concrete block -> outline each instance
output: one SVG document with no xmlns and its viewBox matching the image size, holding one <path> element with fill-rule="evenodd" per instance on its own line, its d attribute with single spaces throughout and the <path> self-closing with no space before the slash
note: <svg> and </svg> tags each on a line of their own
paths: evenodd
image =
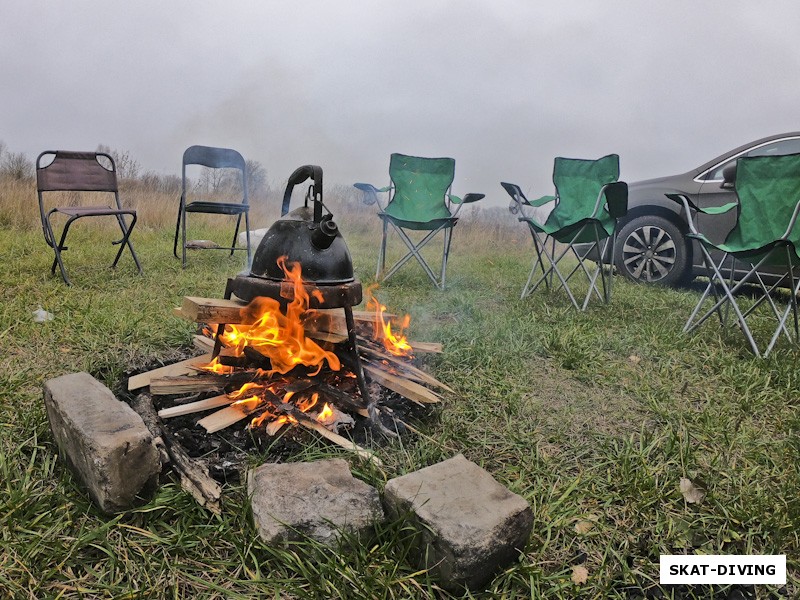
<svg viewBox="0 0 800 600">
<path fill-rule="evenodd" d="M 161 468 L 158 451 L 152 442 L 152 437 L 142 420 L 127 404 L 117 399 L 110 390 L 87 373 L 81 372 L 50 379 L 44 383 L 44 400 L 51 429 L 61 456 L 83 481 L 93 499 L 103 512 L 112 513 L 129 509 L 141 500 L 140 495 L 146 495 L 154 491 Z"/>
<path fill-rule="evenodd" d="M 375 523 L 383 520 L 384 514 L 377 490 L 352 476 L 347 461 L 340 459 L 330 459 L 311 462 L 280 464 L 270 463 L 264 464 L 248 472 L 248 492 L 250 496 L 254 521 L 261 538 L 271 544 L 310 538 L 332 547 L 338 543 L 341 531 L 367 539 L 373 535 Z"/>
<path fill-rule="evenodd" d="M 406 517 L 417 532 L 412 550 L 419 568 L 429 568 L 444 588 L 453 591 L 478 588 L 490 580 L 493 574 L 516 559 L 526 544 L 532 531 L 533 513 L 525 500 L 500 484 L 486 471 L 459 454 L 453 458 L 409 474 L 390 480 L 384 489 L 384 505 L 391 518 Z"/>
</svg>

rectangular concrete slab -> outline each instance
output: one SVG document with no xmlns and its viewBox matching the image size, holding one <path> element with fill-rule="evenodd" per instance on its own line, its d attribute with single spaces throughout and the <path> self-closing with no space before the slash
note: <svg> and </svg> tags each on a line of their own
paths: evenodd
<svg viewBox="0 0 800 600">
<path fill-rule="evenodd" d="M 61 456 L 83 481 L 93 499 L 102 511 L 109 513 L 124 511 L 137 503 L 140 496 L 154 491 L 161 468 L 158 451 L 152 442 L 152 437 L 139 415 L 127 404 L 117 399 L 109 389 L 86 372 L 79 372 L 51 379 L 44 383 L 44 400 L 51 429 Z"/>
<path fill-rule="evenodd" d="M 494 479 L 488 472 L 459 454 L 453 458 L 409 474 L 390 480 L 384 489 L 384 503 L 388 514 L 395 518 L 406 517 L 417 532 L 414 551 L 418 567 L 430 569 L 445 589 L 456 590 L 464 588 L 477 589 L 488 581 L 496 571 L 506 566 L 516 559 L 525 546 L 532 530 L 533 514 L 528 504 L 521 496 L 514 494 Z"/>
</svg>

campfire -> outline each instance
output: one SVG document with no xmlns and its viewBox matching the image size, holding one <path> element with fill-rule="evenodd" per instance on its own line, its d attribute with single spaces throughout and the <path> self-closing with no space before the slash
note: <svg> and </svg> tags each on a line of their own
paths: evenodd
<svg viewBox="0 0 800 600">
<path fill-rule="evenodd" d="M 274 224 L 257 249 L 250 272 L 229 279 L 223 299 L 186 297 L 174 314 L 199 324 L 201 332 L 194 341 L 206 354 L 131 377 L 128 383 L 129 392 L 148 388 L 154 410 L 148 421 L 163 432 L 172 418 L 191 416 L 194 436 L 200 430 L 211 437 L 235 426 L 271 439 L 289 427 L 313 430 L 326 439 L 379 463 L 372 451 L 357 445 L 347 433 L 359 425 L 389 438 L 413 428 L 397 414 L 397 399 L 413 407 L 439 403 L 441 390 L 451 389 L 413 364 L 414 355 L 441 351 L 440 344 L 409 341 L 405 335 L 410 317 L 396 318 L 368 289 L 366 311 L 353 310 L 363 301 L 361 284 L 353 277 L 352 264 L 346 245 L 330 215 L 322 216 L 321 171 L 317 166 L 301 167 L 291 176 L 284 200 L 283 217 Z M 292 187 L 310 177 L 314 180 L 303 207 L 287 213 Z M 164 434 L 161 441 L 173 448 L 179 443 L 175 436 Z M 184 479 L 184 472 L 170 452 L 170 457 Z M 196 463 L 185 470 L 196 473 Z M 311 197 L 314 201 L 313 212 L 308 203 Z"/>
</svg>

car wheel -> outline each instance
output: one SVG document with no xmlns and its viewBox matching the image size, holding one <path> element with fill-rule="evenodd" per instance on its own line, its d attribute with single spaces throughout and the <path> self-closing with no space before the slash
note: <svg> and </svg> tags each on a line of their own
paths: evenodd
<svg viewBox="0 0 800 600">
<path fill-rule="evenodd" d="M 674 223 L 663 217 L 651 215 L 645 215 L 633 219 L 624 225 L 618 234 L 615 261 L 618 270 L 629 279 L 644 283 L 657 283 L 665 285 L 676 285 L 684 281 L 687 271 L 689 250 L 685 236 Z"/>
</svg>

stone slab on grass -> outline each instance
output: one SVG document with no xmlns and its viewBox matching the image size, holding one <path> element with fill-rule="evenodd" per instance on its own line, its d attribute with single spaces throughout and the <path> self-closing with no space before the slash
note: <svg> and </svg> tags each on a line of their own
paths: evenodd
<svg viewBox="0 0 800 600">
<path fill-rule="evenodd" d="M 140 495 L 147 495 L 155 489 L 161 468 L 158 451 L 152 442 L 152 437 L 139 415 L 127 404 L 117 399 L 110 390 L 86 372 L 79 372 L 51 379 L 44 383 L 44 400 L 50 426 L 61 456 L 78 475 L 101 510 L 109 514 L 129 509 L 140 501 Z"/>
<path fill-rule="evenodd" d="M 445 588 L 452 591 L 465 588 L 476 589 L 489 581 L 494 573 L 514 561 L 526 545 L 532 530 L 533 514 L 527 502 L 500 484 L 486 471 L 460 454 L 452 458 L 409 474 L 390 480 L 384 489 L 384 501 L 387 512 L 393 518 L 404 517 L 408 519 L 416 531 L 413 553 L 418 559 L 417 567 L 429 569 Z"/>
<path fill-rule="evenodd" d="M 250 496 L 254 522 L 262 539 L 270 544 L 277 544 L 309 537 L 332 548 L 338 543 L 340 532 L 366 539 L 372 537 L 375 523 L 383 520 L 384 515 L 378 491 L 352 476 L 347 461 L 340 459 L 319 460 L 321 461 L 282 464 L 266 463 L 248 472 L 248 492 Z"/>
</svg>

